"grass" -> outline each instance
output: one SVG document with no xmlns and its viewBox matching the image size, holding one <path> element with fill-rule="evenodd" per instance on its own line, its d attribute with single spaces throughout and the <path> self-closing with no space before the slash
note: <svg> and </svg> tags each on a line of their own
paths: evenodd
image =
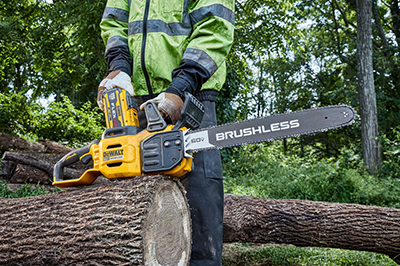
<svg viewBox="0 0 400 266">
<path fill-rule="evenodd" d="M 389 176 L 372 176 L 367 173 L 361 161 L 351 149 L 343 150 L 340 158 L 332 158 L 318 159 L 312 156 L 302 158 L 293 154 L 286 155 L 275 146 L 248 146 L 240 149 L 232 162 L 224 164 L 224 184 L 226 193 L 251 196 L 262 198 L 287 199 L 301 199 L 317 201 L 360 204 L 400 208 L 400 179 Z"/>
<path fill-rule="evenodd" d="M 51 193 L 51 191 L 45 187 L 40 185 L 40 184 L 36 185 L 26 184 L 15 190 L 9 190 L 6 183 L 0 182 L 0 198 L 19 198 L 23 197 L 36 196 Z"/>
<path fill-rule="evenodd" d="M 228 244 L 224 244 L 223 265 L 226 266 L 310 266 L 396 266 L 397 264 L 392 260 L 388 256 L 369 252 L 355 251 L 326 248 L 302 247 L 297 247 L 290 245 L 274 245 Z"/>
</svg>

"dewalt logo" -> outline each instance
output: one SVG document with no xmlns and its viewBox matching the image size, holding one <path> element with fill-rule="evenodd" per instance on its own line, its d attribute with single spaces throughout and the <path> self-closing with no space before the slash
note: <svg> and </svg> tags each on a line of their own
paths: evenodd
<svg viewBox="0 0 400 266">
<path fill-rule="evenodd" d="M 117 150 L 107 151 L 103 152 L 103 160 L 106 161 L 112 160 L 121 159 L 124 157 L 123 151 L 124 151 L 123 149 L 119 149 Z"/>
</svg>

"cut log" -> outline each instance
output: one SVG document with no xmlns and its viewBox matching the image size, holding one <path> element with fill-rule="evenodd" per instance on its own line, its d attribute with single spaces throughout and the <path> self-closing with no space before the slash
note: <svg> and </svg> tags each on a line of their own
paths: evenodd
<svg viewBox="0 0 400 266">
<path fill-rule="evenodd" d="M 35 197 L 16 199 L 1 199 L 0 210 L 0 265 L 144 265 L 187 265 L 190 257 L 191 237 L 191 228 L 189 210 L 183 189 L 178 183 L 168 178 L 160 176 L 131 178 L 99 186 L 94 185 L 85 188 Z"/>
<path fill-rule="evenodd" d="M 53 166 L 63 155 L 71 151 L 73 149 L 53 141 L 45 140 L 38 140 L 39 143 L 34 143 L 23 139 L 19 137 L 0 132 L 0 152 L 4 152 L 4 154 L 1 162 L 2 168 L 0 168 L 0 177 L 7 182 L 25 184 L 25 183 L 50 185 L 53 178 Z M 65 169 L 65 174 L 66 178 L 79 178 L 84 171 L 89 168 L 81 164 L 75 164 Z"/>
<path fill-rule="evenodd" d="M 51 184 L 52 177 L 42 170 L 39 169 L 35 167 L 33 167 L 29 165 L 20 164 L 16 164 L 15 168 L 12 173 L 9 180 L 10 183 L 19 183 L 23 184 L 27 183 L 36 184 L 38 183 L 43 184 Z"/>
<path fill-rule="evenodd" d="M 339 248 L 355 250 L 368 251 L 385 254 L 400 264 L 400 210 L 396 209 L 352 204 L 341 204 L 300 200 L 287 200 L 259 199 L 250 197 L 231 195 L 225 195 L 224 242 L 242 242 L 288 244 L 305 247 L 307 246 Z"/>
<path fill-rule="evenodd" d="M 68 147 L 54 141 L 39 139 L 38 142 L 45 147 L 45 152 L 48 153 L 54 153 L 65 154 L 73 150 L 72 148 Z"/>
</svg>

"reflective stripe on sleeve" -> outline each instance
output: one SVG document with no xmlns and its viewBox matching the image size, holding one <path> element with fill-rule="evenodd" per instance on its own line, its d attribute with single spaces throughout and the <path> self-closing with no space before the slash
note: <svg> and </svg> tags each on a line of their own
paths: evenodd
<svg viewBox="0 0 400 266">
<path fill-rule="evenodd" d="M 194 61 L 198 63 L 205 68 L 209 72 L 211 77 L 216 71 L 217 71 L 218 67 L 214 60 L 205 52 L 199 49 L 187 48 L 182 58 L 182 60 L 186 60 L 185 59 Z"/>
<path fill-rule="evenodd" d="M 235 17 L 234 12 L 228 8 L 221 4 L 212 4 L 214 5 L 206 6 L 202 7 L 190 13 L 190 17 L 192 25 L 194 25 L 199 22 L 205 19 L 206 18 L 213 16 L 222 18 L 234 25 Z"/>
<path fill-rule="evenodd" d="M 104 11 L 102 19 L 114 19 L 119 21 L 122 22 L 128 23 L 129 17 L 129 11 L 120 8 L 110 7 L 106 7 Z"/>
</svg>

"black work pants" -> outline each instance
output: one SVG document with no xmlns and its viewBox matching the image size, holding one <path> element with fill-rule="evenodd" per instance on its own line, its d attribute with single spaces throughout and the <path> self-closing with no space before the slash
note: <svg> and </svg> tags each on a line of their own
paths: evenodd
<svg viewBox="0 0 400 266">
<path fill-rule="evenodd" d="M 193 161 L 194 169 L 180 180 L 187 191 L 187 196 L 191 212 L 192 224 L 192 236 L 193 240 L 190 266 L 218 266 L 223 264 L 221 259 L 222 251 L 223 212 L 224 195 L 223 190 L 221 158 L 219 150 L 209 150 L 195 153 Z M 216 119 L 215 102 L 203 101 L 205 108 L 205 114 L 201 124 L 201 128 L 216 124 Z"/>
</svg>

